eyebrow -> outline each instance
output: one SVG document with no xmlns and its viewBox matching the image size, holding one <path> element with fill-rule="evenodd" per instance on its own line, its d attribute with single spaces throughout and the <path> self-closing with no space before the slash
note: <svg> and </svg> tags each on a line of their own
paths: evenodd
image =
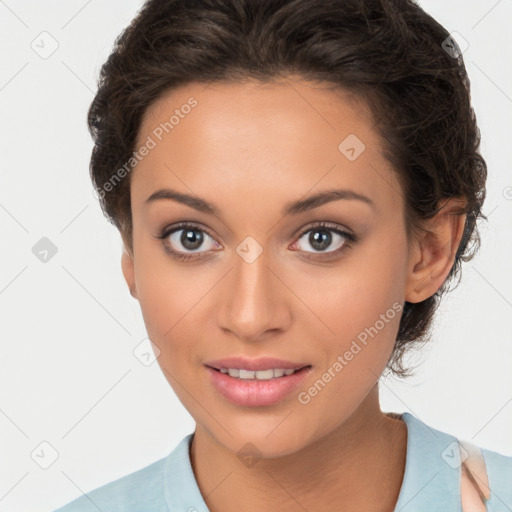
<svg viewBox="0 0 512 512">
<path fill-rule="evenodd" d="M 316 193 L 304 199 L 300 199 L 286 204 L 281 212 L 282 216 L 293 216 L 318 207 L 324 204 L 337 200 L 355 200 L 363 202 L 367 204 L 373 209 L 375 209 L 375 203 L 368 197 L 349 189 L 333 189 Z M 196 196 L 191 195 L 166 188 L 155 191 L 146 199 L 145 204 L 164 199 L 177 201 L 198 211 L 220 217 L 221 211 L 216 205 Z"/>
</svg>

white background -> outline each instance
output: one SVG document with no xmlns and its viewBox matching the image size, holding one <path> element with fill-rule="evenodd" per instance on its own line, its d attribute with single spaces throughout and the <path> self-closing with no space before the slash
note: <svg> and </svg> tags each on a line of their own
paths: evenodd
<svg viewBox="0 0 512 512">
<path fill-rule="evenodd" d="M 86 126 L 86 112 L 96 90 L 95 79 L 116 38 L 142 4 L 137 0 L 71 0 L 65 1 L 0 0 L 0 127 L 1 155 L 0 218 L 2 255 L 0 281 L 0 512 L 50 511 L 81 494 L 142 467 L 168 454 L 195 427 L 192 419 L 175 396 L 156 363 L 145 367 L 132 352 L 146 336 L 138 304 L 129 294 L 120 268 L 121 244 L 117 230 L 105 220 L 93 192 L 87 169 L 92 145 Z M 422 365 L 414 378 L 404 381 L 382 380 L 382 410 L 411 412 L 430 425 L 484 447 L 512 456 L 512 337 L 510 323 L 512 316 L 512 193 L 512 66 L 511 0 L 424 0 L 419 3 L 450 31 L 459 32 L 469 44 L 464 56 L 472 84 L 472 97 L 482 135 L 482 152 L 489 166 L 488 195 L 484 209 L 490 222 L 481 224 L 483 245 L 479 257 L 464 266 L 462 282 L 440 308 L 433 342 L 420 354 Z M 57 51 L 44 60 L 30 46 L 43 30 L 59 42 Z M 38 261 L 31 249 L 42 237 L 48 237 L 59 250 L 47 264 Z M 34 451 L 52 456 L 46 440 L 60 455 L 48 469 L 42 469 L 30 455 Z"/>
</svg>

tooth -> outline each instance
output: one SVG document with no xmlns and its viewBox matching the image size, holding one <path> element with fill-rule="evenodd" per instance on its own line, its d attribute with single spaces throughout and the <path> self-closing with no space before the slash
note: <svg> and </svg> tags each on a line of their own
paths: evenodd
<svg viewBox="0 0 512 512">
<path fill-rule="evenodd" d="M 292 374 L 297 370 L 291 369 L 271 369 L 254 371 L 250 370 L 243 369 L 229 368 L 219 368 L 219 371 L 232 377 L 243 379 L 248 379 L 269 380 L 273 378 L 278 378 L 284 375 L 288 376 Z"/>
<path fill-rule="evenodd" d="M 272 379 L 274 376 L 274 370 L 272 369 L 267 369 L 269 370 L 265 370 L 257 371 L 255 372 L 255 376 L 257 379 L 266 380 Z"/>
<path fill-rule="evenodd" d="M 241 369 L 240 368 L 238 377 L 244 379 L 253 379 L 255 375 L 255 372 L 250 370 Z"/>
</svg>

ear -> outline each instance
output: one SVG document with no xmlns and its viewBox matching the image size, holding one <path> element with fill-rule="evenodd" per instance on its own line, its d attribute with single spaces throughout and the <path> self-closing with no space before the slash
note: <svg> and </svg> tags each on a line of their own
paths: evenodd
<svg viewBox="0 0 512 512">
<path fill-rule="evenodd" d="M 467 215 L 461 211 L 466 201 L 462 198 L 450 198 L 452 199 L 440 201 L 437 215 L 427 221 L 426 227 L 427 231 L 414 241 L 409 256 L 409 263 L 405 300 L 412 303 L 420 302 L 428 298 L 438 291 L 446 279 L 453 265 L 456 253 L 463 235 Z"/>
<path fill-rule="evenodd" d="M 123 249 L 121 261 L 121 265 L 123 274 L 126 282 L 129 288 L 131 294 L 134 298 L 138 299 L 135 281 L 135 277 L 133 256 L 129 252 L 123 244 Z"/>
</svg>

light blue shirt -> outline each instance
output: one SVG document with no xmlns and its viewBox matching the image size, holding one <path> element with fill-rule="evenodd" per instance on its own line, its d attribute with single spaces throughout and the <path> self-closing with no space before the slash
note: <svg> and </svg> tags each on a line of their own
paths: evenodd
<svg viewBox="0 0 512 512">
<path fill-rule="evenodd" d="M 141 469 L 83 495 L 54 512 L 150 512 L 209 512 L 195 479 L 189 456 L 189 448 L 193 433 L 184 437 L 169 455 Z M 408 433 L 405 472 L 395 512 L 462 512 L 460 494 L 460 456 L 455 437 L 430 427 L 413 415 L 406 412 L 401 415 L 406 424 Z M 490 450 L 482 449 L 487 469 L 491 496 L 487 504 L 487 510 L 493 512 L 512 512 L 512 458 Z"/>
</svg>

